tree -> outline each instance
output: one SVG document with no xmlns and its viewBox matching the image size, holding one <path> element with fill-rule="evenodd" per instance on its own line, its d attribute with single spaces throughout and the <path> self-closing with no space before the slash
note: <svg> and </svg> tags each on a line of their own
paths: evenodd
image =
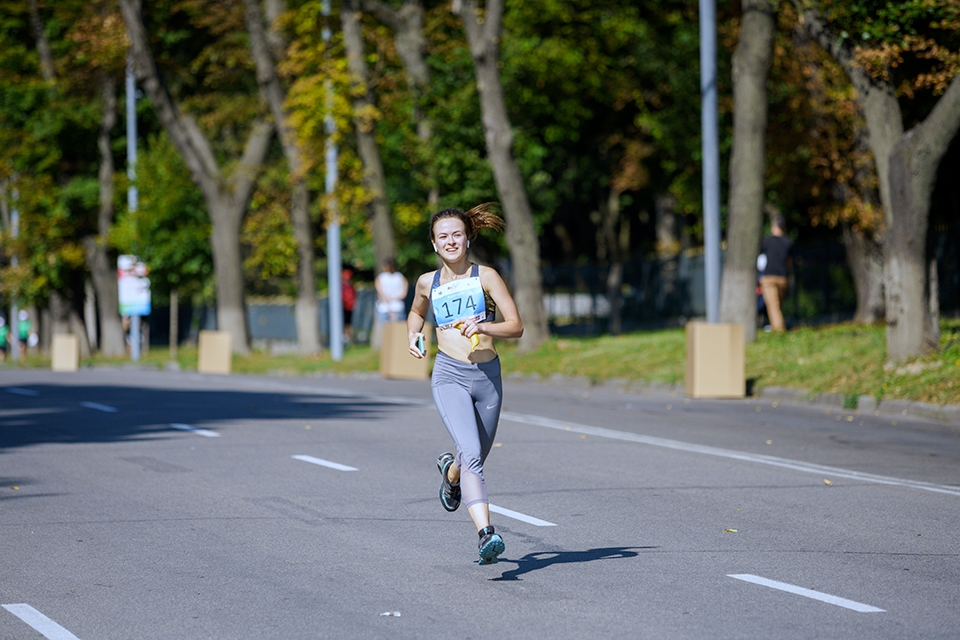
<svg viewBox="0 0 960 640">
<path fill-rule="evenodd" d="M 377 266 L 396 256 L 396 243 L 387 198 L 383 164 L 375 130 L 379 115 L 369 83 L 369 74 L 365 60 L 363 36 L 360 29 L 359 6 L 356 0 L 342 0 L 340 13 L 344 45 L 346 49 L 348 67 L 351 74 L 351 94 L 354 98 L 353 109 L 354 129 L 358 150 L 364 169 L 364 183 L 370 195 L 370 217 L 374 248 L 374 261 Z"/>
<path fill-rule="evenodd" d="M 310 355 L 320 351 L 317 293 L 316 287 L 314 237 L 309 208 L 309 192 L 306 180 L 303 152 L 295 131 L 291 128 L 286 105 L 286 91 L 276 70 L 276 62 L 269 45 L 258 0 L 245 0 L 245 19 L 250 39 L 251 50 L 257 69 L 257 78 L 269 106 L 288 167 L 292 190 L 290 213 L 297 245 L 298 264 L 296 273 L 297 293 L 295 317 L 299 350 L 301 354 Z M 274 31 L 276 38 L 280 38 L 279 32 Z M 275 11 L 281 11 L 282 7 L 276 7 Z"/>
<path fill-rule="evenodd" d="M 244 299 L 243 277 L 239 238 L 241 223 L 252 193 L 258 171 L 266 157 L 274 127 L 257 115 L 250 126 L 242 154 L 228 173 L 220 163 L 208 137 L 202 132 L 195 119 L 184 111 L 174 99 L 169 88 L 160 75 L 149 45 L 148 36 L 142 17 L 140 0 L 120 0 L 123 16 L 131 42 L 137 75 L 153 105 L 160 121 L 189 168 L 193 179 L 203 193 L 212 225 L 212 244 L 216 279 L 218 328 L 231 333 L 233 353 L 244 354 L 249 353 L 249 340 Z"/>
<path fill-rule="evenodd" d="M 421 105 L 430 83 L 430 70 L 425 57 L 427 42 L 423 34 L 424 16 L 423 3 L 419 0 L 405 0 L 400 9 L 395 9 L 380 0 L 360 0 L 360 7 L 392 30 L 394 34 L 394 45 L 403 63 L 407 84 L 413 94 L 413 108 L 412 115 L 416 125 L 418 137 L 423 148 L 429 146 L 433 132 L 433 124 Z M 431 186 L 427 200 L 428 206 L 435 207 L 439 200 L 439 193 L 435 181 L 430 179 Z"/>
<path fill-rule="evenodd" d="M 488 158 L 492 166 L 507 225 L 507 243 L 510 250 L 514 296 L 525 327 L 524 335 L 520 340 L 520 349 L 527 351 L 536 349 L 548 338 L 549 332 L 543 300 L 539 242 L 523 180 L 513 154 L 513 135 L 504 97 L 499 68 L 499 49 L 502 32 L 503 0 L 490 0 L 482 13 L 474 0 L 454 0 L 453 11 L 464 25 L 476 75 L 477 88 L 480 96 Z"/>
<path fill-rule="evenodd" d="M 117 120 L 116 78 L 121 75 L 124 65 L 124 41 L 122 21 L 115 10 L 110 10 L 105 1 L 84 4 L 83 11 L 66 37 L 76 44 L 75 58 L 85 59 L 88 72 L 82 74 L 75 71 L 66 77 L 74 88 L 80 88 L 88 83 L 100 89 L 101 119 L 97 137 L 99 199 L 95 234 L 86 235 L 82 240 L 87 264 L 94 287 L 99 315 L 99 349 L 105 356 L 118 357 L 125 353 L 124 331 L 119 312 L 118 280 L 116 269 L 116 253 L 108 241 L 115 216 L 114 188 L 115 170 L 112 143 L 112 133 Z"/>
<path fill-rule="evenodd" d="M 882 5 L 884 21 L 872 20 L 877 7 L 864 2 L 835 8 L 825 17 L 818 9 L 794 0 L 808 33 L 842 66 L 858 94 L 869 132 L 870 145 L 876 164 L 887 231 L 884 247 L 884 274 L 887 321 L 887 357 L 894 362 L 921 354 L 939 344 L 939 311 L 931 274 L 935 268 L 926 255 L 930 199 L 939 163 L 960 127 L 960 79 L 957 62 L 949 47 L 940 45 L 936 39 L 941 31 L 949 37 L 956 33 L 960 18 L 955 8 L 924 3 Z M 905 56 L 921 60 L 924 72 L 901 84 L 898 91 L 910 96 L 925 90 L 939 97 L 923 116 L 914 116 L 916 123 L 907 131 L 893 73 Z M 854 46 L 849 33 L 859 33 L 866 45 Z"/>
<path fill-rule="evenodd" d="M 760 246 L 765 188 L 765 165 L 768 98 L 766 85 L 772 57 L 776 22 L 776 2 L 772 0 L 743 0 L 739 39 L 733 58 L 734 115 L 733 146 L 730 163 L 729 186 L 729 207 L 727 231 L 727 247 L 722 279 L 720 321 L 743 324 L 746 342 L 753 342 L 756 334 L 756 257 Z"/>
</svg>

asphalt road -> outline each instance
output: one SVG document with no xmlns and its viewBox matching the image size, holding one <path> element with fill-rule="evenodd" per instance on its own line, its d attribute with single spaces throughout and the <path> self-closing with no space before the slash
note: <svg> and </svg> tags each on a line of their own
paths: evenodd
<svg viewBox="0 0 960 640">
<path fill-rule="evenodd" d="M 664 393 L 629 393 L 616 388 L 506 381 L 505 413 L 486 471 L 495 524 L 507 543 L 498 565 L 477 566 L 475 533 L 466 512 L 445 513 L 438 502 L 435 457 L 451 446 L 424 383 L 367 378 L 209 376 L 124 369 L 57 373 L 45 371 L 0 371 L 0 638 L 103 639 L 304 638 L 958 638 L 960 629 L 960 426 L 785 403 L 693 400 Z"/>
</svg>

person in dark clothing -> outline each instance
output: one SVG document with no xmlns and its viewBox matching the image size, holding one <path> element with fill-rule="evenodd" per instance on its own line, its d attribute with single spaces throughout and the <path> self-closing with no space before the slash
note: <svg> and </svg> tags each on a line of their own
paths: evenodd
<svg viewBox="0 0 960 640">
<path fill-rule="evenodd" d="M 772 331 L 781 332 L 786 330 L 782 309 L 782 302 L 786 296 L 789 270 L 792 262 L 792 243 L 784 234 L 785 221 L 781 215 L 775 215 L 771 222 L 771 235 L 762 239 L 760 264 L 763 264 L 760 285 L 764 302 Z"/>
<path fill-rule="evenodd" d="M 356 290 L 352 282 L 353 272 L 349 267 L 342 270 L 341 279 L 341 297 L 343 316 L 343 339 L 345 344 L 350 344 L 353 339 L 353 332 L 352 319 L 356 301 Z"/>
</svg>

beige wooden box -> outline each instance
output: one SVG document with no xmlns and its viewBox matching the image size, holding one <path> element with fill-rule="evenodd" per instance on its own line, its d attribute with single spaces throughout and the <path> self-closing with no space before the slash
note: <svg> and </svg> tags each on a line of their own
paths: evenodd
<svg viewBox="0 0 960 640">
<path fill-rule="evenodd" d="M 198 373 L 230 374 L 232 365 L 232 344 L 231 333 L 224 331 L 218 331 L 204 330 L 199 332 L 198 353 Z"/>
<path fill-rule="evenodd" d="M 685 392 L 687 396 L 699 398 L 744 398 L 746 393 L 745 364 L 745 343 L 743 326 L 738 324 L 691 322 L 686 325 L 687 361 L 685 384 Z"/>
<path fill-rule="evenodd" d="M 70 334 L 54 334 L 51 347 L 51 370 L 58 371 L 74 372 L 79 370 L 79 341 L 76 335 Z"/>
<path fill-rule="evenodd" d="M 406 322 L 388 322 L 383 324 L 380 353 L 380 373 L 385 378 L 412 379 L 429 379 L 430 349 L 433 332 L 431 325 L 425 324 L 423 329 L 425 350 L 428 355 L 423 359 L 417 359 L 410 355 Z"/>
</svg>

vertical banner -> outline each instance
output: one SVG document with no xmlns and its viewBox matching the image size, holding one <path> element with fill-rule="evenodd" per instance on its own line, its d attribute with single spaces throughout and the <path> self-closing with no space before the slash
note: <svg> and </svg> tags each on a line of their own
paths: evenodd
<svg viewBox="0 0 960 640">
<path fill-rule="evenodd" d="M 128 255 L 120 255 L 118 259 L 118 285 L 120 316 L 146 316 L 151 314 L 151 305 L 150 284 L 147 267 L 136 256 Z"/>
</svg>

